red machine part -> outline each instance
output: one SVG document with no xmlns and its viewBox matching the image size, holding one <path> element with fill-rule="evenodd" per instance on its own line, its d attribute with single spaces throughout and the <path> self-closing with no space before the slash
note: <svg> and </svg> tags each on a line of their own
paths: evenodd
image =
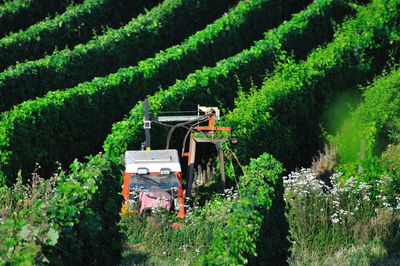
<svg viewBox="0 0 400 266">
<path fill-rule="evenodd" d="M 177 218 L 184 218 L 185 214 L 184 206 L 184 202 L 182 186 L 181 177 L 181 173 L 179 172 L 173 172 L 173 174 L 176 174 L 178 178 L 179 185 L 178 192 L 179 204 L 179 208 L 177 211 Z M 130 173 L 124 172 L 123 189 L 123 196 L 125 201 L 123 205 L 126 205 L 129 199 L 129 186 L 130 176 L 134 173 Z M 160 172 L 152 172 L 147 175 L 158 174 L 159 176 Z"/>
</svg>

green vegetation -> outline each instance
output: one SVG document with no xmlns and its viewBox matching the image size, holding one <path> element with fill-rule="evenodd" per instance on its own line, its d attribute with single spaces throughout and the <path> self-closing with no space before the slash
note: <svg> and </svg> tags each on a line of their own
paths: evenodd
<svg viewBox="0 0 400 266">
<path fill-rule="evenodd" d="M 285 251 L 277 250 L 275 242 L 284 242 L 286 238 L 274 238 L 272 234 L 267 235 L 265 229 L 270 230 L 268 227 L 281 223 L 282 216 L 275 216 L 269 211 L 273 202 L 282 198 L 282 182 L 281 175 L 284 170 L 279 162 L 274 159 L 271 155 L 264 154 L 255 160 L 250 160 L 250 165 L 244 168 L 244 175 L 239 178 L 238 186 L 239 186 L 238 192 L 239 196 L 237 202 L 233 203 L 231 211 L 222 224 L 220 223 L 215 230 L 212 241 L 209 245 L 208 252 L 202 259 L 204 263 L 212 265 L 220 264 L 229 265 L 248 264 L 248 255 L 257 256 L 257 253 L 263 257 L 263 261 L 268 261 L 274 265 L 285 263 L 286 257 L 280 258 L 276 258 L 272 253 L 286 255 Z M 263 242 L 261 247 L 256 247 L 257 240 L 260 235 L 262 223 L 264 226 L 264 233 L 263 237 L 268 238 L 269 244 Z M 263 219 L 270 216 L 277 219 L 263 224 Z"/>
<path fill-rule="evenodd" d="M 259 90 L 254 90 L 248 94 L 242 94 L 236 102 L 236 108 L 224 118 L 224 123 L 231 126 L 235 132 L 238 140 L 237 151 L 241 160 L 247 161 L 250 156 L 255 156 L 265 151 L 270 152 L 290 170 L 299 165 L 307 165 L 319 147 L 321 133 L 319 127 L 320 118 L 324 110 L 324 106 L 331 100 L 336 93 L 345 90 L 356 90 L 359 84 L 364 84 L 375 75 L 380 74 L 390 56 L 390 50 L 398 45 L 397 33 L 400 29 L 398 24 L 399 12 L 395 12 L 399 6 L 400 2 L 394 0 L 384 4 L 380 1 L 376 1 L 365 7 L 361 7 L 355 19 L 347 21 L 335 35 L 333 42 L 328 44 L 325 48 L 317 48 L 304 62 L 296 63 L 290 59 L 282 63 L 279 71 L 267 80 Z"/>
<path fill-rule="evenodd" d="M 52 55 L 36 61 L 31 61 L 11 67 L 4 72 L 0 73 L 0 91 L 2 95 L 0 105 L 0 111 L 8 110 L 13 105 L 32 98 L 43 95 L 49 91 L 54 91 L 72 87 L 81 82 L 117 71 L 119 68 L 134 65 L 140 60 L 151 56 L 158 51 L 180 42 L 220 16 L 235 0 L 225 0 L 221 1 L 209 0 L 204 1 L 196 0 L 166 0 L 144 15 L 140 15 L 119 29 L 110 29 L 104 34 L 90 41 L 86 44 L 80 44 L 71 49 L 65 49 L 61 51 L 57 51 Z"/>
<path fill-rule="evenodd" d="M 127 240 L 127 249 L 123 255 L 122 265 L 143 264 L 169 265 L 174 264 L 197 264 L 200 256 L 207 254 L 207 248 L 212 240 L 215 229 L 220 227 L 233 209 L 233 205 L 237 203 L 238 194 L 232 191 L 226 191 L 223 196 L 218 194 L 213 196 L 203 207 L 188 208 L 185 218 L 181 223 L 181 227 L 177 230 L 171 230 L 172 222 L 175 219 L 162 211 L 154 213 L 151 217 L 147 217 L 139 215 L 126 215 L 122 216 L 120 224 Z"/>
<path fill-rule="evenodd" d="M 0 111 L 0 131 L 0 264 L 11 265 L 51 264 L 158 265 L 257 265 L 261 264 L 276 265 L 393 265 L 400 261 L 400 116 L 399 87 L 400 0 L 306 0 L 302 1 L 288 0 L 162 0 L 159 6 L 147 11 L 158 0 L 129 2 L 129 6 L 107 0 L 85 0 L 82 5 L 69 6 L 64 14 L 48 18 L 24 31 L 22 25 L 19 32 L 1 40 L 0 45 L 9 39 L 12 50 L 0 52 L 4 68 L 18 58 L 18 47 L 25 47 L 36 59 L 60 45 L 50 41 L 56 39 L 76 49 L 59 51 L 42 59 L 12 66 L 0 75 Z M 121 182 L 125 150 L 138 150 L 143 139 L 143 97 L 149 97 L 151 113 L 156 116 L 165 111 L 194 111 L 197 105 L 219 106 L 223 118 L 216 124 L 232 127 L 237 144 L 222 143 L 228 188 L 221 193 L 219 159 L 210 158 L 206 166 L 217 165 L 205 184 L 200 169 L 195 177 L 203 180 L 194 183 L 192 199 L 185 202 L 186 216 L 182 219 L 162 208 L 153 208 L 150 213 L 122 207 Z M 24 8 L 32 14 L 38 14 L 34 3 L 44 4 L 39 1 L 0 0 L 0 20 L 14 6 L 16 22 Z M 164 148 L 167 126 L 152 122 L 152 149 Z M 199 149 L 196 164 L 204 164 L 215 151 Z M 115 24 L 105 34 L 82 44 L 111 23 Z M 180 146 L 179 129 L 171 141 L 171 147 Z M 121 26 L 143 9 L 146 13 Z M 123 16 L 106 17 L 105 12 L 115 12 Z M 200 135 L 224 136 L 208 132 L 196 132 Z M 68 41 L 78 32 L 82 35 L 72 42 Z M 284 168 L 297 170 L 287 175 Z M 102 142 L 105 153 L 98 153 Z M 73 161 L 68 170 L 64 167 Z"/>
<path fill-rule="evenodd" d="M 332 29 L 331 20 L 341 21 L 344 15 L 349 14 L 351 9 L 341 2 L 333 1 L 317 1 L 309 6 L 306 10 L 297 14 L 288 22 L 284 22 L 281 26 L 266 33 L 264 40 L 257 41 L 251 48 L 225 60 L 218 62 L 214 68 L 206 67 L 191 74 L 183 81 L 179 81 L 174 85 L 149 97 L 150 106 L 154 112 L 169 110 L 189 110 L 195 108 L 197 103 L 202 102 L 212 105 L 232 106 L 235 93 L 238 89 L 237 79 L 243 84 L 261 83 L 266 70 L 272 70 L 281 48 L 295 54 L 296 58 L 304 58 L 313 46 L 314 47 L 331 38 Z M 138 149 L 143 138 L 142 125 L 143 103 L 139 102 L 130 112 L 129 117 L 114 125 L 111 133 L 107 138 L 104 144 L 104 150 L 118 157 L 128 149 Z M 153 143 L 157 143 L 161 138 L 153 138 Z"/>
<path fill-rule="evenodd" d="M 265 24 L 275 24 L 283 15 L 275 12 L 277 17 L 271 16 L 266 17 L 262 14 L 277 2 L 269 0 L 257 0 L 241 3 L 227 15 L 191 37 L 180 45 L 172 47 L 163 52 L 158 53 L 156 57 L 140 62 L 138 66 L 119 70 L 117 74 L 112 74 L 104 78 L 97 78 L 89 83 L 83 83 L 73 89 L 48 93 L 46 97 L 27 102 L 15 107 L 13 111 L 3 113 L 3 118 L 0 125 L 3 131 L 0 135 L 1 142 L 2 164 L 1 175 L 8 176 L 8 182 L 12 182 L 11 176 L 15 176 L 19 169 L 25 169 L 26 173 L 30 173 L 34 162 L 39 162 L 43 169 L 47 170 L 46 174 L 54 168 L 54 162 L 70 163 L 76 157 L 81 158 L 89 153 L 94 153 L 98 151 L 112 124 L 122 118 L 135 102 L 148 93 L 153 93 L 161 86 L 167 86 L 174 82 L 176 78 L 183 78 L 191 71 L 204 65 L 211 65 L 220 59 L 231 55 L 247 46 L 265 30 Z M 351 10 L 347 6 L 331 4 L 325 9 L 337 14 L 339 20 Z M 250 32 L 246 28 L 256 22 L 260 27 Z M 325 24 L 330 23 L 330 18 L 326 18 Z M 261 47 L 268 47 L 269 43 L 264 43 Z M 46 143 L 41 142 L 43 138 L 48 139 Z M 261 50 L 257 49 L 252 53 L 256 54 Z M 224 49 L 228 44 L 231 49 Z M 51 124 L 56 126 L 49 130 Z M 30 149 L 30 153 L 22 152 Z M 233 40 L 235 44 L 229 45 Z"/>
<path fill-rule="evenodd" d="M 75 3 L 79 3 L 84 0 L 77 0 L 73 1 L 69 0 L 63 0 L 59 1 L 55 0 L 16 0 L 12 1 L 7 1 L 0 5 L 0 38 L 8 34 L 12 31 L 17 31 L 26 28 L 49 15 L 54 15 L 58 12 L 64 12 L 68 5 Z"/>
<path fill-rule="evenodd" d="M 360 157 L 360 145 L 363 139 L 365 143 L 364 152 L 364 159 L 368 160 L 382 153 L 390 143 L 399 143 L 399 138 L 400 122 L 399 118 L 400 110 L 400 97 L 399 93 L 400 81 L 400 70 L 395 70 L 378 79 L 371 85 L 363 89 L 363 101 L 359 107 L 351 114 L 351 118 L 346 121 L 336 141 L 339 149 L 340 158 L 344 161 L 357 165 L 361 162 Z"/>
<path fill-rule="evenodd" d="M 337 151 L 331 154 L 336 154 L 334 170 L 339 172 L 330 177 L 328 185 L 320 180 L 317 175 L 309 171 L 303 170 L 299 173 L 293 173 L 284 179 L 286 184 L 285 196 L 288 206 L 288 221 L 290 225 L 291 237 L 293 242 L 292 255 L 289 261 L 292 265 L 304 264 L 330 264 L 335 263 L 369 265 L 371 264 L 392 265 L 400 259 L 399 243 L 400 213 L 400 197 L 399 154 L 400 148 L 396 134 L 398 129 L 395 121 L 398 116 L 398 93 L 399 71 L 394 69 L 376 80 L 370 85 L 362 88 L 363 96 L 363 101 L 357 109 L 353 111 L 337 136 L 331 137 L 337 144 Z M 365 147 L 364 159 L 360 158 L 360 139 L 364 139 Z M 377 147 L 385 147 L 388 143 L 386 150 Z"/>
<path fill-rule="evenodd" d="M 81 4 L 68 7 L 63 14 L 41 21 L 25 30 L 13 33 L 0 40 L 0 70 L 2 70 L 18 61 L 32 60 L 41 58 L 46 54 L 52 53 L 56 49 L 63 49 L 65 46 L 72 47 L 80 43 L 84 43 L 90 40 L 96 33 L 109 27 L 113 28 L 121 25 L 127 22 L 140 13 L 146 8 L 153 7 L 158 1 L 154 0 L 150 1 L 132 1 L 126 0 L 122 1 L 100 0 L 95 0 L 91 1 L 85 1 Z"/>
<path fill-rule="evenodd" d="M 394 265 L 400 259 L 399 238 L 400 220 L 400 197 L 399 154 L 400 148 L 397 136 L 398 128 L 397 122 L 399 110 L 398 104 L 399 70 L 393 68 L 381 77 L 376 78 L 372 84 L 362 88 L 362 103 L 351 113 L 336 137 L 329 136 L 337 145 L 337 151 L 328 152 L 336 155 L 332 163 L 335 173 L 324 183 L 317 174 L 306 170 L 292 174 L 285 178 L 285 199 L 287 203 L 287 217 L 290 227 L 290 235 L 292 242 L 290 264 L 295 265 L 305 264 L 316 265 L 347 264 L 370 265 Z"/>
<path fill-rule="evenodd" d="M 0 216 L 2 221 L 0 234 L 3 244 L 0 248 L 0 263 L 8 262 L 12 264 L 50 262 L 57 264 L 96 264 L 100 263 L 109 265 L 113 264 L 120 259 L 122 249 L 121 242 L 121 235 L 117 226 L 122 199 L 120 195 L 120 186 L 114 179 L 120 172 L 121 168 L 111 161 L 99 155 L 84 167 L 86 171 L 82 171 L 82 164 L 76 162 L 71 165 L 71 172 L 69 176 L 62 172 L 48 181 L 44 181 L 34 175 L 31 185 L 23 186 L 19 178 L 14 187 L 1 187 L 0 201 L 2 209 Z"/>
<path fill-rule="evenodd" d="M 398 181 L 384 176 L 374 176 L 374 182 L 357 181 L 354 177 L 344 181 L 341 174 L 334 174 L 331 178 L 332 186 L 327 186 L 310 171 L 304 169 L 300 172 L 294 173 L 284 178 L 285 186 L 285 200 L 287 204 L 287 216 L 292 244 L 291 250 L 292 254 L 290 261 L 293 265 L 304 264 L 322 265 L 335 264 L 342 260 L 341 264 L 349 265 L 353 263 L 367 265 L 374 263 L 379 264 L 393 257 L 399 259 L 400 252 L 399 248 L 400 240 L 398 233 L 400 222 L 400 197 L 390 204 L 389 197 L 394 196 L 389 192 L 396 192 L 399 196 L 400 189 Z M 386 190 L 396 183 L 396 191 Z"/>
<path fill-rule="evenodd" d="M 2 242 L 0 246 L 0 263 L 4 265 L 7 261 L 17 264 L 31 264 L 43 262 L 47 260 L 40 249 L 45 245 L 52 246 L 57 242 L 59 235 L 57 231 L 53 229 L 55 223 L 47 216 L 50 206 L 50 200 L 53 196 L 52 191 L 56 184 L 58 178 L 56 175 L 48 180 L 43 180 L 37 174 L 33 174 L 30 185 L 23 185 L 20 176 L 12 187 L 0 187 L 0 218 L 2 222 L 0 225 L 0 238 Z"/>
</svg>

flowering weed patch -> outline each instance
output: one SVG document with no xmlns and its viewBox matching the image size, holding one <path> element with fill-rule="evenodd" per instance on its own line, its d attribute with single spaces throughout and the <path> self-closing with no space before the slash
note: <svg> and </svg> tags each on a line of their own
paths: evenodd
<svg viewBox="0 0 400 266">
<path fill-rule="evenodd" d="M 352 177 L 345 180 L 339 172 L 330 177 L 332 186 L 328 186 L 322 181 L 316 178 L 315 174 L 308 169 L 302 169 L 298 172 L 293 172 L 284 178 L 285 192 L 284 196 L 287 206 L 287 216 L 292 244 L 292 254 L 296 257 L 306 257 L 313 252 L 319 256 L 330 255 L 342 248 L 354 245 L 362 245 L 375 239 L 383 241 L 399 241 L 398 236 L 400 217 L 400 197 L 396 196 L 394 201 L 389 202 L 389 198 L 384 187 L 390 186 L 392 179 L 377 180 L 375 184 L 359 181 Z"/>
<path fill-rule="evenodd" d="M 132 265 L 133 264 L 148 264 L 155 263 L 156 265 L 187 264 L 197 264 L 200 255 L 205 255 L 212 240 L 215 228 L 225 225 L 228 217 L 233 210 L 233 205 L 237 202 L 238 196 L 237 192 L 232 189 L 227 189 L 224 194 L 216 194 L 213 199 L 201 207 L 196 206 L 188 209 L 185 216 L 179 228 L 171 228 L 176 215 L 170 215 L 162 209 L 155 209 L 150 216 L 136 214 L 126 215 L 123 216 L 120 223 L 127 240 L 127 248 L 124 253 L 122 264 Z"/>
</svg>

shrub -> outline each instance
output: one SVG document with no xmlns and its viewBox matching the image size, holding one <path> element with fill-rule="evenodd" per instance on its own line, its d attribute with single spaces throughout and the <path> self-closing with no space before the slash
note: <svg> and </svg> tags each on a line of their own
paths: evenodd
<svg viewBox="0 0 400 266">
<path fill-rule="evenodd" d="M 393 171 L 397 173 L 398 174 L 400 170 L 400 145 L 393 145 L 389 144 L 387 150 L 384 151 L 382 155 L 382 156 L 384 160 L 384 164 L 389 171 Z"/>
<path fill-rule="evenodd" d="M 84 43 L 91 39 L 95 33 L 109 27 L 113 28 L 118 27 L 127 22 L 147 8 L 154 6 L 158 2 L 157 0 L 145 1 L 122 1 L 97 0 L 93 1 L 86 1 L 78 5 L 70 6 L 64 13 L 37 23 L 24 30 L 9 35 L 0 40 L 0 70 L 2 70 L 18 61 L 32 60 L 42 58 L 45 54 L 49 54 L 56 49 L 64 48 L 65 46 L 72 47 L 80 43 Z"/>
<path fill-rule="evenodd" d="M 260 235 L 261 226 L 264 218 L 275 215 L 269 211 L 274 200 L 282 199 L 282 190 L 275 190 L 282 182 L 281 175 L 283 171 L 282 165 L 270 155 L 264 154 L 255 160 L 250 160 L 250 165 L 244 168 L 244 175 L 239 178 L 239 196 L 238 201 L 233 204 L 231 212 L 224 222 L 215 229 L 214 237 L 209 248 L 207 255 L 203 256 L 203 263 L 210 264 L 219 264 L 230 265 L 247 264 L 249 255 L 257 256 L 256 250 L 263 253 L 263 257 L 268 259 L 262 261 L 272 265 L 285 262 L 285 256 L 283 261 L 274 261 L 274 256 L 269 254 L 282 252 L 276 249 L 275 243 L 285 241 L 285 238 L 272 239 L 268 237 L 269 244 L 260 241 L 258 244 L 263 246 L 256 246 L 257 240 Z M 275 216 L 276 220 L 270 222 L 270 227 L 275 223 L 280 223 L 282 218 Z"/>
<path fill-rule="evenodd" d="M 45 254 L 52 263 L 79 264 L 96 264 L 113 265 L 120 260 L 122 249 L 122 237 L 118 223 L 120 218 L 119 214 L 123 199 L 120 193 L 121 189 L 120 184 L 113 179 L 120 174 L 122 170 L 119 162 L 113 161 L 99 154 L 86 165 L 76 162 L 71 165 L 72 174 L 65 176 L 65 181 L 57 187 L 55 194 L 50 203 L 52 207 L 51 212 L 51 216 L 56 222 L 60 231 L 60 239 L 55 247 L 46 248 Z"/>
<path fill-rule="evenodd" d="M 49 218 L 48 214 L 50 206 L 48 201 L 53 197 L 54 188 L 59 180 L 59 176 L 53 176 L 48 180 L 44 180 L 34 173 L 29 183 L 23 186 L 21 175 L 12 187 L 0 187 L 0 263 L 3 264 L 9 263 L 14 264 L 35 264 L 49 262 L 43 253 L 42 248 L 46 246 L 51 246 L 56 244 L 59 237 L 58 232 L 54 229 L 55 223 Z"/>
<path fill-rule="evenodd" d="M 344 124 L 339 135 L 335 140 L 338 144 L 341 162 L 346 163 L 352 163 L 357 165 L 361 162 L 360 155 L 360 144 L 363 139 L 365 143 L 365 150 L 364 159 L 368 160 L 375 156 L 379 156 L 386 149 L 387 145 L 394 142 L 399 142 L 397 137 L 400 126 L 399 113 L 400 115 L 400 95 L 398 89 L 400 85 L 400 70 L 397 69 L 377 79 L 370 85 L 362 89 L 363 93 L 363 101 L 358 108 L 351 113 L 350 117 Z"/>
<path fill-rule="evenodd" d="M 7 249 L 0 248 L 0 261 L 11 263 L 33 262 L 38 263 L 50 262 L 52 264 L 92 264 L 113 265 L 118 262 L 121 257 L 122 248 L 118 222 L 122 199 L 120 193 L 120 186 L 113 178 L 120 173 L 121 169 L 117 164 L 101 155 L 97 156 L 84 166 L 88 172 L 82 171 L 82 164 L 75 162 L 71 165 L 71 175 L 61 172 L 59 176 L 47 181 L 41 180 L 38 186 L 35 178 L 31 188 L 26 189 L 21 186 L 21 178 L 15 187 L 17 189 L 1 188 L 0 204 L 5 204 L 11 214 L 2 215 L 5 219 L 1 226 L 2 243 Z"/>
</svg>

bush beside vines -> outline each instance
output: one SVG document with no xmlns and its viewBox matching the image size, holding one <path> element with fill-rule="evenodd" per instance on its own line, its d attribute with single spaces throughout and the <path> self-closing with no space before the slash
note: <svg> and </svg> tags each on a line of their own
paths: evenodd
<svg viewBox="0 0 400 266">
<path fill-rule="evenodd" d="M 269 212 L 274 200 L 283 199 L 283 193 L 282 189 L 276 189 L 282 186 L 282 174 L 284 170 L 281 164 L 268 154 L 263 154 L 259 158 L 250 160 L 250 164 L 244 168 L 244 173 L 239 180 L 239 197 L 237 202 L 233 203 L 232 211 L 226 220 L 224 225 L 215 229 L 213 240 L 211 242 L 207 255 L 203 256 L 203 263 L 214 265 L 231 265 L 248 264 L 248 256 L 257 256 L 257 252 L 272 253 L 280 251 L 273 249 L 274 244 L 269 246 L 262 242 L 263 247 L 257 248 L 256 244 L 257 240 L 260 236 L 261 227 L 264 219 L 273 214 Z M 284 241 L 284 239 L 275 239 L 271 238 L 267 241 L 272 242 Z M 267 263 L 274 264 L 273 258 L 270 257 Z M 277 220 L 272 223 L 278 223 L 281 222 Z M 279 262 L 285 264 L 285 260 Z"/>
<path fill-rule="evenodd" d="M 113 178 L 120 173 L 121 168 L 114 162 L 99 154 L 86 165 L 84 169 L 82 164 L 75 162 L 71 165 L 71 174 L 62 173 L 48 180 L 41 180 L 35 177 L 31 187 L 21 186 L 21 179 L 16 183 L 15 188 L 1 187 L 1 203 L 6 205 L 0 217 L 1 221 L 1 243 L 4 248 L 0 248 L 0 261 L 15 264 L 24 262 L 28 263 L 75 264 L 92 264 L 113 265 L 120 260 L 121 252 L 121 240 L 122 236 L 117 225 L 122 201 L 119 184 Z M 6 213 L 9 208 L 15 212 Z"/>
<path fill-rule="evenodd" d="M 376 156 L 378 156 L 387 148 L 388 144 L 399 142 L 400 124 L 399 116 L 400 112 L 400 97 L 399 93 L 400 81 L 400 69 L 393 69 L 392 71 L 377 79 L 369 86 L 362 88 L 363 94 L 363 101 L 357 109 L 353 111 L 349 119 L 345 123 L 340 132 L 339 136 L 334 139 L 338 146 L 340 158 L 344 162 L 355 164 L 357 167 L 360 162 L 360 144 L 363 139 L 365 142 L 365 159 L 369 160 Z"/>
</svg>

